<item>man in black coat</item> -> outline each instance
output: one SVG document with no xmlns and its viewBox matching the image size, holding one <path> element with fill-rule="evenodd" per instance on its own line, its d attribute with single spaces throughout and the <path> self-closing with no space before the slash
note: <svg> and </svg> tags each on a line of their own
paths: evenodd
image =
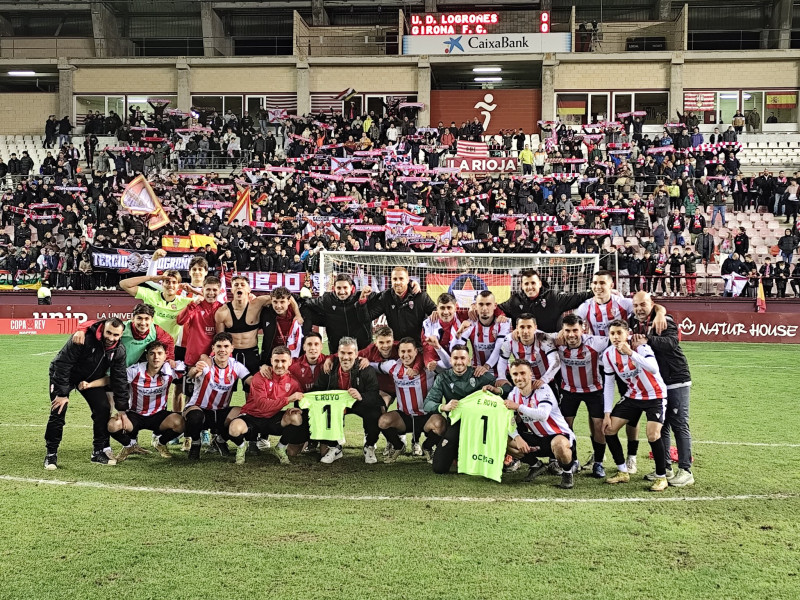
<svg viewBox="0 0 800 600">
<path fill-rule="evenodd" d="M 574 294 L 560 293 L 544 287 L 541 279 L 537 271 L 533 269 L 529 269 L 521 271 L 521 291 L 513 293 L 508 300 L 498 306 L 512 321 L 516 327 L 516 320 L 521 314 L 528 313 L 535 317 L 539 329 L 547 333 L 553 333 L 559 330 L 559 322 L 562 314 L 569 310 L 574 310 L 586 300 L 592 298 L 594 294 L 590 291 Z"/>
<path fill-rule="evenodd" d="M 362 418 L 365 433 L 364 454 L 366 464 L 376 464 L 375 446 L 380 433 L 379 420 L 385 406 L 379 394 L 379 388 L 376 370 L 371 367 L 361 368 L 358 358 L 359 345 L 353 337 L 342 337 L 336 346 L 331 344 L 330 348 L 338 348 L 338 355 L 332 359 L 332 366 L 329 372 L 322 372 L 311 391 L 346 390 L 356 401 L 348 410 L 348 414 L 356 414 Z M 321 444 L 328 445 L 328 451 L 321 461 L 328 464 L 342 457 L 342 448 L 339 440 L 319 440 Z"/>
<path fill-rule="evenodd" d="M 372 297 L 367 303 L 370 320 L 376 319 L 382 315 L 386 316 L 388 326 L 392 329 L 395 339 L 402 339 L 406 337 L 412 337 L 420 347 L 421 343 L 420 335 L 423 323 L 428 316 L 436 310 L 436 305 L 426 292 L 420 290 L 418 283 L 410 281 L 409 274 L 406 267 L 398 266 L 393 269 L 391 275 L 392 287 Z"/>
<path fill-rule="evenodd" d="M 117 410 L 127 410 L 129 402 L 129 391 L 126 370 L 126 352 L 120 341 L 124 328 L 123 322 L 115 317 L 95 324 L 87 330 L 83 344 L 77 344 L 70 338 L 51 363 L 49 369 L 51 410 L 45 434 L 47 453 L 44 463 L 45 469 L 54 471 L 57 467 L 57 451 L 61 441 L 70 391 L 78 389 L 89 405 L 93 422 L 93 451 L 90 461 L 104 465 L 113 465 L 117 463 L 110 455 L 108 424 L 111 411 L 104 386 L 89 386 L 91 382 L 103 379 L 109 371 L 109 382 Z M 113 437 L 126 447 L 131 439 L 122 431 Z"/>
<path fill-rule="evenodd" d="M 304 334 L 308 334 L 312 329 L 312 325 L 324 326 L 329 340 L 329 348 L 338 348 L 340 339 L 346 336 L 356 338 L 359 348 L 364 348 L 372 342 L 372 331 L 367 302 L 372 297 L 376 295 L 367 286 L 357 295 L 352 278 L 345 274 L 339 274 L 335 279 L 332 292 L 327 292 L 316 298 L 306 300 L 301 306 L 301 314 L 304 321 Z"/>
</svg>

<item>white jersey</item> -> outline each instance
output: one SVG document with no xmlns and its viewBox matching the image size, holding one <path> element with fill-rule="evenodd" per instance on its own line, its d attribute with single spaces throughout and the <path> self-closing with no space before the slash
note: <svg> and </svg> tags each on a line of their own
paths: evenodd
<svg viewBox="0 0 800 600">
<path fill-rule="evenodd" d="M 586 300 L 575 310 L 575 314 L 583 318 L 586 323 L 586 331 L 591 334 L 608 337 L 608 324 L 614 320 L 622 320 L 627 322 L 628 318 L 633 314 L 633 303 L 631 299 L 616 295 L 612 295 L 609 301 L 605 303 L 599 303 L 593 298 Z"/>
<path fill-rule="evenodd" d="M 528 360 L 532 364 L 534 380 L 542 379 L 546 384 L 551 382 L 560 368 L 560 362 L 558 354 L 553 338 L 541 331 L 537 331 L 532 345 L 527 346 L 518 341 L 512 340 L 510 336 L 501 345 L 500 357 L 497 370 L 497 379 L 507 379 L 506 372 L 511 358 Z"/>
<path fill-rule="evenodd" d="M 218 367 L 213 359 L 211 359 L 211 367 L 205 366 L 202 372 L 197 378 L 193 395 L 186 406 L 197 406 L 204 409 L 215 410 L 223 409 L 229 406 L 234 385 L 238 379 L 244 380 L 250 376 L 248 369 L 241 363 L 230 357 L 225 368 Z"/>
<path fill-rule="evenodd" d="M 424 415 L 423 405 L 429 389 L 432 387 L 436 373 L 426 370 L 421 354 L 411 368 L 418 373 L 413 377 L 409 377 L 407 373 L 409 369 L 399 360 L 392 360 L 381 362 L 380 370 L 392 376 L 395 387 L 398 409 L 407 415 L 416 416 Z"/>
<path fill-rule="evenodd" d="M 574 438 L 574 434 L 561 413 L 557 400 L 549 386 L 543 385 L 528 396 L 524 396 L 519 388 L 515 387 L 509 395 L 508 399 L 520 405 L 518 412 L 523 423 L 530 432 L 541 437 L 556 435 L 565 435 L 571 442 Z"/>
<path fill-rule="evenodd" d="M 432 322 L 430 318 L 426 318 L 423 323 L 422 336 L 423 346 L 427 345 L 426 338 L 431 336 L 436 337 L 439 341 L 441 346 L 448 352 L 450 347 L 451 340 L 455 338 L 458 330 L 461 324 L 461 320 L 456 315 L 448 324 L 438 319 Z"/>
<path fill-rule="evenodd" d="M 484 325 L 479 321 L 470 321 L 471 325 L 458 337 L 451 339 L 450 348 L 456 345 L 469 343 L 472 347 L 472 366 L 487 366 L 493 369 L 498 363 L 502 344 L 511 332 L 511 322 L 498 323 L 495 319 L 490 325 Z"/>
<path fill-rule="evenodd" d="M 598 391 L 603 388 L 602 353 L 608 346 L 608 337 L 583 335 L 581 345 L 577 348 L 573 349 L 565 345 L 558 346 L 562 377 L 561 388 L 566 391 L 574 393 L 586 393 Z"/>
<path fill-rule="evenodd" d="M 168 363 L 164 363 L 156 376 L 150 376 L 147 372 L 147 363 L 137 363 L 127 368 L 127 378 L 131 388 L 130 410 L 143 416 L 149 416 L 167 409 L 169 388 L 176 375 Z"/>
<path fill-rule="evenodd" d="M 642 344 L 629 356 L 621 354 L 613 345 L 603 352 L 603 362 L 606 380 L 604 390 L 604 399 L 609 411 L 613 393 L 615 375 L 619 376 L 627 385 L 625 396 L 631 399 L 643 401 L 661 399 L 665 399 L 667 395 L 666 386 L 659 373 L 658 365 L 652 350 L 648 344 Z"/>
</svg>

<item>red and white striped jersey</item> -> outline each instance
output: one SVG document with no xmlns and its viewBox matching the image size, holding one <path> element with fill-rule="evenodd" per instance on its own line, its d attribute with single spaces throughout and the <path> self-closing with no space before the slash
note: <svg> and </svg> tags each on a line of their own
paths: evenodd
<svg viewBox="0 0 800 600">
<path fill-rule="evenodd" d="M 428 337 L 433 336 L 439 339 L 441 346 L 449 351 L 451 341 L 457 336 L 457 333 L 462 321 L 455 315 L 452 320 L 448 323 L 438 320 L 431 322 L 430 318 L 426 318 L 423 323 L 422 339 L 424 340 Z"/>
<path fill-rule="evenodd" d="M 409 377 L 407 373 L 409 369 L 399 360 L 389 360 L 381 363 L 380 370 L 391 375 L 394 381 L 398 410 L 408 415 L 415 416 L 425 415 L 423 408 L 425 398 L 435 379 L 435 373 L 426 370 L 423 357 L 420 353 L 411 368 L 418 373 L 413 377 Z"/>
<path fill-rule="evenodd" d="M 575 310 L 575 314 L 583 318 L 586 323 L 586 331 L 590 334 L 608 337 L 608 324 L 612 321 L 617 319 L 625 321 L 633 314 L 633 304 L 631 299 L 616 295 L 612 295 L 610 300 L 606 303 L 600 304 L 593 298 L 586 300 Z"/>
<path fill-rule="evenodd" d="M 524 396 L 519 388 L 515 387 L 509 394 L 508 399 L 520 405 L 518 413 L 522 421 L 529 431 L 539 436 L 544 437 L 552 435 L 565 435 L 572 441 L 574 434 L 567 423 L 560 410 L 557 400 L 549 386 L 543 385 L 528 396 Z"/>
<path fill-rule="evenodd" d="M 472 348 L 472 363 L 475 367 L 484 365 L 494 368 L 498 363 L 502 344 L 511 332 L 511 322 L 498 323 L 495 319 L 491 325 L 484 325 L 479 321 L 472 321 L 470 326 L 462 335 L 451 340 L 450 347 L 459 344 L 463 344 L 468 340 Z"/>
<path fill-rule="evenodd" d="M 250 376 L 248 369 L 241 363 L 230 357 L 225 368 L 218 367 L 212 358 L 211 367 L 206 366 L 198 377 L 192 397 L 186 406 L 197 406 L 204 409 L 215 410 L 227 408 L 229 404 L 235 382 L 239 379 L 244 380 Z"/>
<path fill-rule="evenodd" d="M 608 337 L 595 336 L 583 335 L 580 347 L 573 349 L 565 345 L 558 346 L 562 377 L 561 388 L 572 393 L 585 393 L 598 391 L 603 388 L 603 374 L 601 370 L 603 352 L 608 346 Z"/>
<path fill-rule="evenodd" d="M 127 368 L 127 378 L 131 388 L 131 395 L 130 410 L 144 416 L 149 416 L 167 409 L 169 388 L 176 375 L 168 363 L 164 363 L 156 376 L 150 376 L 147 372 L 147 363 L 137 363 Z"/>
<path fill-rule="evenodd" d="M 498 363 L 498 379 L 507 379 L 506 374 L 509 363 L 512 357 L 517 360 L 522 359 L 530 361 L 532 365 L 534 379 L 541 379 L 549 384 L 558 371 L 560 366 L 559 356 L 552 337 L 540 331 L 537 331 L 532 345 L 527 346 L 518 341 L 512 340 L 510 336 L 501 344 L 500 359 Z"/>
<path fill-rule="evenodd" d="M 634 400 L 653 400 L 666 398 L 667 394 L 666 385 L 660 375 L 657 363 L 650 345 L 644 344 L 637 348 L 631 356 L 623 355 L 612 345 L 603 352 L 603 364 L 607 381 L 616 374 L 626 383 L 627 389 L 625 396 Z"/>
</svg>

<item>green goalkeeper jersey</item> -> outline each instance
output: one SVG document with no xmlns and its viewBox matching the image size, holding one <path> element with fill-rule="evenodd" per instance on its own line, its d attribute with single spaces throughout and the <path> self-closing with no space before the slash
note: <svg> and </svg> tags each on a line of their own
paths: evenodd
<svg viewBox="0 0 800 600">
<path fill-rule="evenodd" d="M 347 391 L 339 390 L 312 392 L 304 394 L 303 398 L 299 403 L 300 409 L 309 409 L 309 420 L 311 440 L 332 441 L 343 439 L 344 433 L 343 420 L 345 409 L 350 408 L 356 401 Z"/>
<path fill-rule="evenodd" d="M 454 424 L 460 421 L 461 425 L 459 441 L 458 473 L 481 476 L 500 482 L 509 434 L 516 430 L 513 411 L 507 409 L 501 397 L 484 391 L 477 391 L 460 400 L 458 406 L 450 412 L 450 422 Z"/>
</svg>

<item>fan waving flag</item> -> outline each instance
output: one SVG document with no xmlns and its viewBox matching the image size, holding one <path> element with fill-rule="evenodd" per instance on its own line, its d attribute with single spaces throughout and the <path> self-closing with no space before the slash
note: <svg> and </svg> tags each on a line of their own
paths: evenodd
<svg viewBox="0 0 800 600">
<path fill-rule="evenodd" d="M 758 289 L 756 304 L 756 313 L 765 313 L 767 309 L 766 305 L 765 292 L 763 285 L 763 283 L 760 279 Z"/>
<path fill-rule="evenodd" d="M 335 99 L 338 100 L 344 101 L 348 100 L 358 93 L 352 88 L 347 88 L 338 94 Z"/>
<path fill-rule="evenodd" d="M 123 192 L 120 201 L 122 206 L 133 214 L 138 215 L 150 215 L 148 226 L 149 230 L 155 230 L 164 226 L 169 223 L 169 218 L 155 193 L 149 183 L 143 175 L 139 175 L 128 184 Z"/>
<path fill-rule="evenodd" d="M 240 188 L 237 192 L 237 198 L 236 202 L 231 210 L 227 223 L 229 225 L 237 220 L 241 223 L 248 224 L 252 219 L 250 187 L 245 188 Z"/>
<path fill-rule="evenodd" d="M 270 109 L 267 111 L 268 115 L 268 121 L 271 123 L 275 123 L 288 118 L 288 112 L 283 109 Z"/>
<path fill-rule="evenodd" d="M 487 158 L 490 156 L 487 144 L 482 142 L 472 142 L 464 140 L 458 140 L 457 145 L 457 156 L 465 158 Z"/>
</svg>

